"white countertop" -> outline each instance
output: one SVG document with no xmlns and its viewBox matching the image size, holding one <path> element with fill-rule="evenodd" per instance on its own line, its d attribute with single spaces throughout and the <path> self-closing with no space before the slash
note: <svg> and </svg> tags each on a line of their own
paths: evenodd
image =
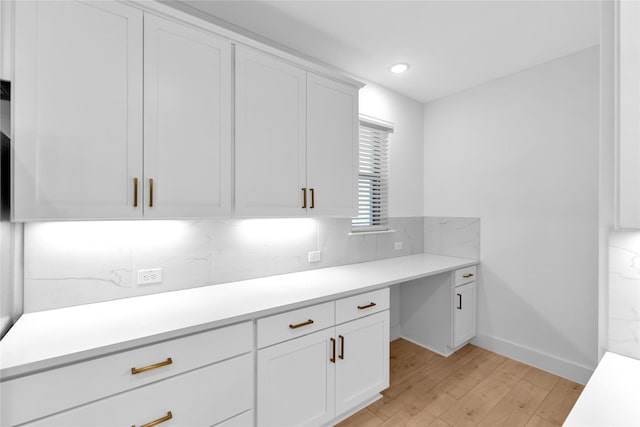
<svg viewBox="0 0 640 427">
<path fill-rule="evenodd" d="M 0 379 L 8 379 L 25 374 L 183 335 L 256 318 L 271 314 L 350 295 L 477 264 L 477 260 L 426 254 L 408 256 L 228 283 L 45 311 L 24 314 L 0 341 Z"/>
<path fill-rule="evenodd" d="M 640 426 L 640 360 L 608 352 L 603 357 L 563 425 L 565 427 L 581 427 L 596 426 L 600 427 L 627 426 Z"/>
</svg>

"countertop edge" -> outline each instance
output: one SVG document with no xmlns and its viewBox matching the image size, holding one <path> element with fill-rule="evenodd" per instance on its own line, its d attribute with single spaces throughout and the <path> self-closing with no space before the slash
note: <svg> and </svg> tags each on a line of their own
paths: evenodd
<svg viewBox="0 0 640 427">
<path fill-rule="evenodd" d="M 41 312 L 24 314 L 7 333 L 0 343 L 0 382 L 6 381 L 27 375 L 101 357 L 118 352 L 132 349 L 216 328 L 253 320 L 270 315 L 378 289 L 479 264 L 480 260 L 427 254 L 413 255 L 327 268 L 302 272 L 222 284 L 227 287 L 242 284 L 246 286 L 256 286 L 280 278 L 290 281 L 295 280 L 297 276 L 307 278 L 322 274 L 337 274 L 355 269 L 372 268 L 409 262 L 418 263 L 427 257 L 436 260 L 451 261 L 447 267 L 432 268 L 426 267 L 418 273 L 407 274 L 399 273 L 375 283 L 364 281 L 361 285 L 350 286 L 345 289 L 310 298 L 305 298 L 256 310 L 249 311 L 189 325 L 179 325 L 163 331 L 133 337 L 84 349 L 79 351 L 73 351 L 22 363 L 15 363 L 10 366 L 2 367 L 2 355 L 7 349 L 7 343 L 11 347 L 19 346 L 22 341 L 19 336 L 22 324 L 32 317 L 40 317 L 39 321 L 45 322 L 48 312 L 53 319 L 65 310 L 69 312 L 94 305 L 77 306 Z M 215 292 L 215 288 L 222 285 L 211 285 L 199 288 L 194 288 L 136 297 L 126 299 L 141 301 L 159 299 L 158 295 L 186 295 L 193 293 Z M 98 303 L 107 306 L 111 304 L 123 304 L 123 299 Z M 83 334 L 77 334 L 80 339 Z"/>
</svg>

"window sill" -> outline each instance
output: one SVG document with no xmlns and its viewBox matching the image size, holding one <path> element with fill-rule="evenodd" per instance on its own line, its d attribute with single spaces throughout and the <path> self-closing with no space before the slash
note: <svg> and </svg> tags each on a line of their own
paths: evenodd
<svg viewBox="0 0 640 427">
<path fill-rule="evenodd" d="M 349 232 L 348 235 L 351 236 L 366 235 L 377 234 L 381 234 L 394 233 L 397 231 L 395 230 L 389 229 L 391 230 L 379 230 L 354 232 Z"/>
</svg>

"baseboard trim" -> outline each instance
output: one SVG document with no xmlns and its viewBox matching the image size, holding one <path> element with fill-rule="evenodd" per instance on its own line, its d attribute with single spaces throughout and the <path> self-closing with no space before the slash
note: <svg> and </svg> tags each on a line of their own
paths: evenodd
<svg viewBox="0 0 640 427">
<path fill-rule="evenodd" d="M 535 367 L 581 384 L 586 384 L 595 369 L 584 366 L 511 342 L 483 334 L 479 334 L 470 342 L 477 346 L 494 352 L 518 361 Z"/>
</svg>

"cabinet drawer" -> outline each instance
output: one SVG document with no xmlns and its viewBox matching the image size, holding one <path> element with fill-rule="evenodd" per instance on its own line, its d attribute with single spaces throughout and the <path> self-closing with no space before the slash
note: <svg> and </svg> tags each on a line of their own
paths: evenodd
<svg viewBox="0 0 640 427">
<path fill-rule="evenodd" d="M 166 425 L 187 426 L 210 426 L 223 421 L 252 408 L 253 396 L 253 366 L 251 353 L 202 368 L 124 393 L 42 419 L 27 426 L 59 426 L 64 427 L 83 426 L 140 426 L 150 422 L 171 416 L 171 421 Z"/>
<path fill-rule="evenodd" d="M 334 325 L 334 302 L 328 302 L 260 319 L 257 322 L 257 339 L 258 349 L 317 331 Z"/>
<path fill-rule="evenodd" d="M 253 411 L 247 411 L 247 412 L 232 418 L 214 426 L 215 427 L 253 427 Z"/>
<path fill-rule="evenodd" d="M 473 281 L 477 279 L 477 268 L 475 265 L 454 271 L 455 276 L 454 281 L 454 286 L 456 286 Z"/>
<path fill-rule="evenodd" d="M 378 290 L 369 292 L 338 300 L 336 303 L 336 324 L 342 323 L 362 317 L 374 313 L 389 309 L 390 303 L 389 288 L 385 288 Z"/>
<path fill-rule="evenodd" d="M 55 369 L 14 379 L 0 383 L 2 413 L 0 425 L 13 425 L 25 422 L 156 381 L 244 353 L 251 351 L 253 334 L 251 321 L 183 337 Z M 132 368 L 140 369 L 140 368 L 158 366 L 133 375 Z"/>
</svg>

